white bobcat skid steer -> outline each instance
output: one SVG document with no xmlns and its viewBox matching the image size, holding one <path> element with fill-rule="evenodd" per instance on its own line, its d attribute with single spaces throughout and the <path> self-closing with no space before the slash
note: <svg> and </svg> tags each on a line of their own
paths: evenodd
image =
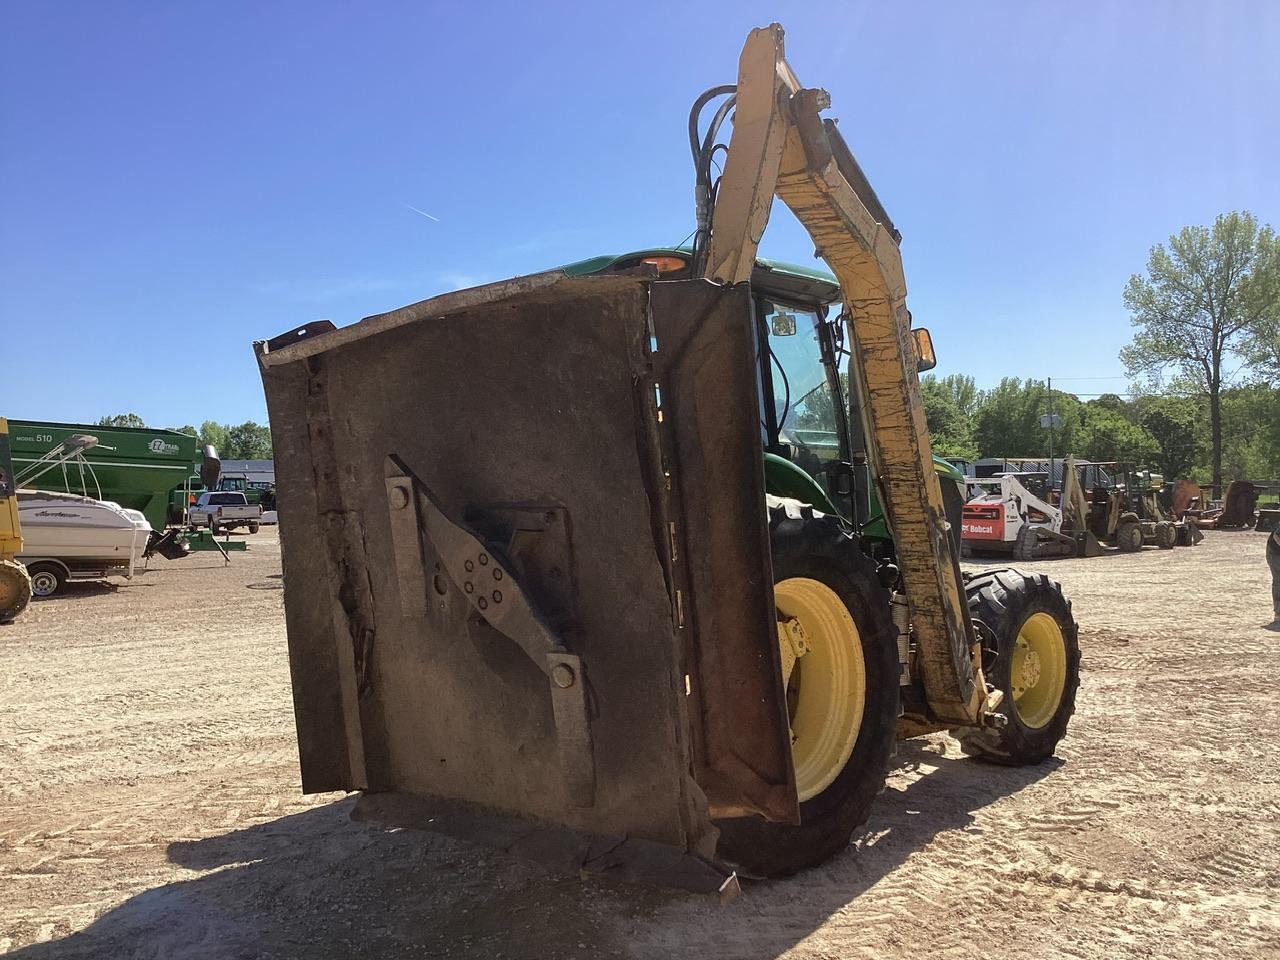
<svg viewBox="0 0 1280 960">
<path fill-rule="evenodd" d="M 1075 537 L 1063 532 L 1063 511 L 1047 502 L 1047 475 L 1042 473 L 1007 473 L 995 477 L 967 480 L 970 496 L 962 511 L 962 545 L 966 553 L 1011 553 L 1015 561 L 1074 557 L 1078 553 Z"/>
</svg>

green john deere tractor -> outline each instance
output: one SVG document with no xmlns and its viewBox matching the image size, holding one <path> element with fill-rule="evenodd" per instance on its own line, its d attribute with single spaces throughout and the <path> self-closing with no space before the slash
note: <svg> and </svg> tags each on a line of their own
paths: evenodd
<svg viewBox="0 0 1280 960">
<path fill-rule="evenodd" d="M 1080 657 L 1075 619 L 1060 587 L 1043 575 L 1003 569 L 968 575 L 958 566 L 959 477 L 932 457 L 917 376 L 934 355 L 927 332 L 911 329 L 899 234 L 826 110 L 827 92 L 802 86 L 783 55 L 783 31 L 775 23 L 748 36 L 736 82 L 698 96 L 688 122 L 698 198 L 693 248 L 639 251 L 436 296 L 341 328 L 320 320 L 255 344 L 269 409 L 280 499 L 291 672 L 304 791 L 363 790 L 356 817 L 447 831 L 562 854 L 580 868 L 722 891 L 734 872 L 785 876 L 844 850 L 882 787 L 896 738 L 949 729 L 992 763 L 1033 764 L 1052 755 L 1073 713 Z M 793 211 L 834 276 L 756 258 L 774 196 Z M 548 831 L 496 824 L 496 815 L 532 818 Z M 724 149 L 723 177 L 712 180 L 712 158 Z M 720 98 L 704 137 L 699 116 Z M 716 141 L 732 114 L 730 144 Z"/>
</svg>

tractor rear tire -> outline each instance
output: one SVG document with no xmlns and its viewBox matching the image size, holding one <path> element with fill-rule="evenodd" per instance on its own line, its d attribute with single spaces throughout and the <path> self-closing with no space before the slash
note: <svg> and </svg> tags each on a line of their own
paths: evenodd
<svg viewBox="0 0 1280 960">
<path fill-rule="evenodd" d="M 1115 542 L 1120 552 L 1139 552 L 1143 545 L 1143 536 L 1141 526 L 1135 522 L 1124 522 L 1118 526 L 1115 536 Z"/>
<path fill-rule="evenodd" d="M 1155 537 L 1157 546 L 1161 549 L 1171 550 L 1177 545 L 1178 537 L 1178 532 L 1174 524 L 1168 521 L 1159 521 L 1155 527 Z"/>
<path fill-rule="evenodd" d="M 25 609 L 32 597 L 32 583 L 26 567 L 17 561 L 9 560 L 0 560 L 0 623 L 6 623 L 14 619 Z"/>
<path fill-rule="evenodd" d="M 800 589 L 829 600 L 837 628 L 824 635 L 811 633 L 802 616 L 811 652 L 826 639 L 844 639 L 845 661 L 861 661 L 863 682 L 851 684 L 856 697 L 861 686 L 861 712 L 844 743 L 853 745 L 842 762 L 837 750 L 824 765 L 831 782 L 800 802 L 800 825 L 772 823 L 757 816 L 717 821 L 721 831 L 718 854 L 748 876 L 787 876 L 821 863 L 847 847 L 855 830 L 868 820 L 873 802 L 882 788 L 895 743 L 899 696 L 896 632 L 891 620 L 888 594 L 877 578 L 875 566 L 836 520 L 796 501 L 770 498 L 769 519 L 774 582 L 782 598 Z M 789 715 L 795 720 L 806 689 L 793 671 L 788 698 Z M 791 669 L 803 672 L 807 660 L 811 670 L 826 662 L 809 651 Z M 813 692 L 832 685 L 811 680 Z M 820 776 L 810 782 L 814 790 L 827 778 Z M 793 749 L 800 742 L 793 731 Z"/>
<path fill-rule="evenodd" d="M 1005 765 L 1035 764 L 1048 759 L 1066 733 L 1074 708 L 1079 681 L 1080 651 L 1076 625 L 1069 602 L 1059 584 L 1042 574 L 1026 574 L 1014 568 L 982 572 L 968 581 L 966 587 L 970 617 L 988 626 L 995 641 L 984 640 L 984 671 L 989 682 L 1006 695 L 1000 710 L 1007 718 L 1005 726 L 966 730 L 959 736 L 968 752 L 984 760 Z"/>
</svg>

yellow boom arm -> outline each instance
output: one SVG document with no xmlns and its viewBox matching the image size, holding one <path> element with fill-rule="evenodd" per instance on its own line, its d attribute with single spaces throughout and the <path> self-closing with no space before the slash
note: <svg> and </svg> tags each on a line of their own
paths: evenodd
<svg viewBox="0 0 1280 960">
<path fill-rule="evenodd" d="M 871 463 L 892 528 L 919 649 L 924 683 L 933 717 L 945 724 L 975 725 L 1000 699 L 988 696 L 945 515 L 940 484 L 935 472 L 919 387 L 898 235 L 834 124 L 818 115 L 830 104 L 826 91 L 802 88 L 785 59 L 782 28 L 775 24 L 751 32 L 740 59 L 734 127 L 713 215 L 705 275 L 724 284 L 748 280 L 775 194 L 792 210 L 839 281 L 848 315 L 854 369 L 850 381 L 859 391 Z"/>
</svg>

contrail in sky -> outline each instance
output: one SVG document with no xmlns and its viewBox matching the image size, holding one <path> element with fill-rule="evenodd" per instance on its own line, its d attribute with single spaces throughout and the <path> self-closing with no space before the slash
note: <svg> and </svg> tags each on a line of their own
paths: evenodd
<svg viewBox="0 0 1280 960">
<path fill-rule="evenodd" d="M 408 209 L 425 217 L 434 222 L 440 222 L 440 219 L 428 213 L 409 204 L 404 204 Z"/>
</svg>

